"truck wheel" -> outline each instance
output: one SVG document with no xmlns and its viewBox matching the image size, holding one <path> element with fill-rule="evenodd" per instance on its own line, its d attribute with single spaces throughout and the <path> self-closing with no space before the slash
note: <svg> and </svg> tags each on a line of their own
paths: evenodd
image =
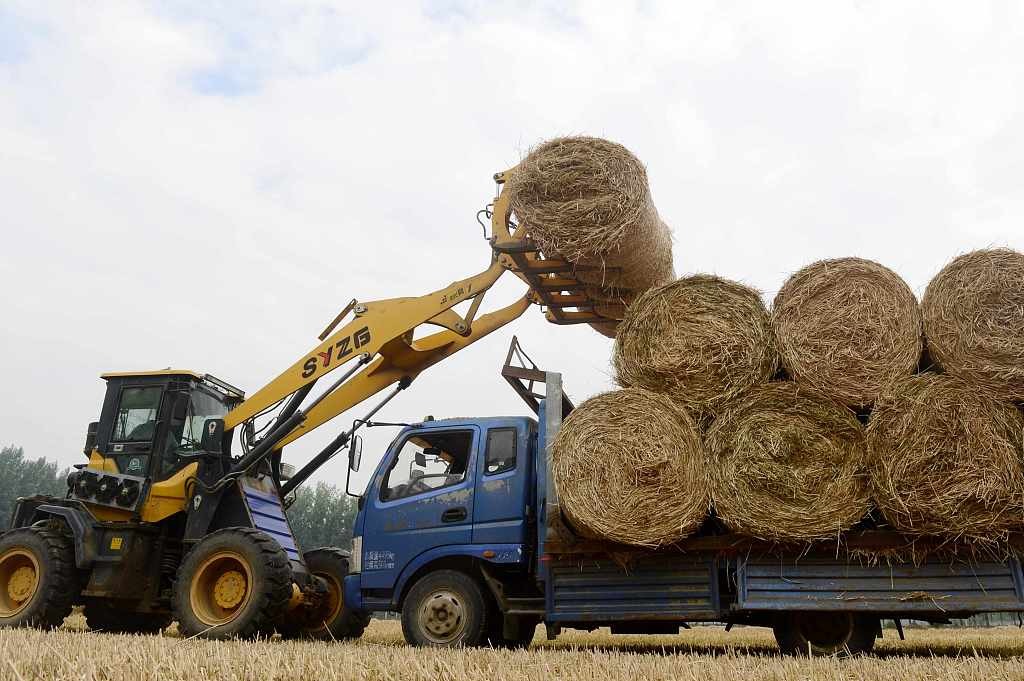
<svg viewBox="0 0 1024 681">
<path fill-rule="evenodd" d="M 873 648 L 879 621 L 873 617 L 845 612 L 812 612 L 808 611 L 781 614 L 773 626 L 775 637 L 781 651 L 785 654 L 821 656 L 837 655 L 846 656 L 869 653 Z"/>
<path fill-rule="evenodd" d="M 506 637 L 503 630 L 504 626 L 503 617 L 500 612 L 495 612 L 491 622 L 491 632 L 488 638 L 488 644 L 495 648 L 520 649 L 528 648 L 534 637 L 539 620 L 531 617 L 521 617 L 518 636 Z"/>
<path fill-rule="evenodd" d="M 341 549 L 326 547 L 306 552 L 303 557 L 307 567 L 311 574 L 323 580 L 327 590 L 326 596 L 317 609 L 299 607 L 295 612 L 285 612 L 277 627 L 282 636 L 288 638 L 301 637 L 322 640 L 343 640 L 359 638 L 370 621 L 369 613 L 351 610 L 345 606 L 343 594 L 343 581 L 349 570 L 349 554 Z"/>
<path fill-rule="evenodd" d="M 72 601 L 77 595 L 77 577 L 72 540 L 51 526 L 34 526 L 10 531 L 0 537 L 0 626 L 9 627 L 22 626 L 44 628 L 59 627 L 72 609 Z"/>
<path fill-rule="evenodd" d="M 406 597 L 402 610 L 402 629 L 406 640 L 410 645 L 438 647 L 471 647 L 486 643 L 488 628 L 488 610 L 486 600 L 478 582 L 464 573 L 453 570 L 439 570 L 423 577 L 413 585 Z"/>
<path fill-rule="evenodd" d="M 171 624 L 171 614 L 140 613 L 116 607 L 109 603 L 97 600 L 89 600 L 85 602 L 84 614 L 87 625 L 91 630 L 110 633 L 143 634 L 155 634 L 161 632 Z"/>
<path fill-rule="evenodd" d="M 235 637 L 249 637 L 270 629 L 288 604 L 292 591 L 291 571 L 287 555 L 282 547 L 268 535 L 258 530 L 243 527 L 219 530 L 207 536 L 191 549 L 179 567 L 172 597 L 173 613 L 183 637 L 198 636 L 216 639 Z"/>
</svg>

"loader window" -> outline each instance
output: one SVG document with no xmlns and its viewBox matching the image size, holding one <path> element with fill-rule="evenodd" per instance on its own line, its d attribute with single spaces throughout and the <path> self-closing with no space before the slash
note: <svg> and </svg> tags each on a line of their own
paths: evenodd
<svg viewBox="0 0 1024 681">
<path fill-rule="evenodd" d="M 169 434 L 168 445 L 163 457 L 160 476 L 165 477 L 174 472 L 182 463 L 181 455 L 193 455 L 200 450 L 204 424 L 207 419 L 222 418 L 228 411 L 227 405 L 215 397 L 200 390 L 194 390 L 191 395 L 184 422 L 175 425 L 174 432 Z"/>
<path fill-rule="evenodd" d="M 151 441 L 154 435 L 156 426 L 158 409 L 162 392 L 162 386 L 141 388 L 125 388 L 121 393 L 121 397 L 112 438 L 112 442 L 138 442 Z"/>
<path fill-rule="evenodd" d="M 473 431 L 441 431 L 413 435 L 405 441 L 388 471 L 381 489 L 381 501 L 387 501 L 410 497 L 458 484 L 464 480 L 472 449 Z"/>
</svg>

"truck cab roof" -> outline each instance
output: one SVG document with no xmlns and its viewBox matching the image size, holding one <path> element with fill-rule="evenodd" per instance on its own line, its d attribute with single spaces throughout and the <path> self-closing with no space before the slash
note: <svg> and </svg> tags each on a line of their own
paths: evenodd
<svg viewBox="0 0 1024 681">
<path fill-rule="evenodd" d="M 443 419 L 435 419 L 428 416 L 426 420 L 416 423 L 412 423 L 404 430 L 450 428 L 464 426 L 474 426 L 485 428 L 515 425 L 537 426 L 537 419 L 526 416 L 500 416 L 498 417 L 455 417 Z"/>
</svg>

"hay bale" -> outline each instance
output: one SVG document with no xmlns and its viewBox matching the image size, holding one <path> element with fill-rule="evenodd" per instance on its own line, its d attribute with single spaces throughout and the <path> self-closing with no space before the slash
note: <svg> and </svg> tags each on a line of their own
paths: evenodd
<svg viewBox="0 0 1024 681">
<path fill-rule="evenodd" d="M 863 428 L 852 411 L 811 388 L 791 382 L 777 382 L 753 387 L 726 406 L 708 430 L 705 441 L 709 457 L 713 506 L 717 515 L 731 531 L 754 537 L 783 542 L 833 538 L 862 519 L 870 509 L 869 488 L 865 472 L 867 449 Z"/>
<path fill-rule="evenodd" d="M 1018 410 L 952 375 L 923 374 L 899 380 L 878 397 L 867 427 L 870 476 L 874 499 L 890 525 L 907 533 L 993 541 L 1024 525 L 1024 418 Z"/>
<path fill-rule="evenodd" d="M 628 389 L 608 392 L 589 399 L 576 408 L 566 419 L 554 443 L 552 472 L 558 491 L 562 511 L 573 526 L 585 536 L 639 546 L 654 547 L 670 544 L 685 537 L 698 528 L 708 515 L 709 503 L 704 452 L 694 420 L 667 397 L 640 390 Z"/>
<path fill-rule="evenodd" d="M 878 263 L 858 258 L 843 258 L 816 262 L 803 268 L 788 279 L 775 298 L 772 311 L 772 320 L 783 366 L 793 380 L 814 387 L 844 404 L 857 408 L 868 407 L 887 383 L 914 372 L 920 360 L 923 344 L 920 311 L 914 294 L 898 275 Z"/>
<path fill-rule="evenodd" d="M 674 278 L 670 230 L 659 217 L 650 196 L 645 168 L 639 160 L 623 146 L 603 139 L 590 137 L 563 137 L 550 140 L 532 149 L 522 160 L 507 181 L 512 210 L 547 256 L 564 258 L 578 266 L 576 275 L 579 280 L 605 288 L 630 288 L 642 290 Z"/>
<path fill-rule="evenodd" d="M 1005 248 L 976 251 L 960 256 L 944 267 L 928 286 L 922 301 L 925 335 L 930 356 L 945 372 L 958 375 L 1009 401 L 1024 402 L 1024 254 Z"/>
<path fill-rule="evenodd" d="M 648 290 L 629 307 L 619 328 L 614 351 L 614 364 L 619 384 L 625 387 L 638 387 L 667 394 L 699 418 L 709 415 L 730 398 L 752 385 L 769 380 L 777 371 L 778 359 L 768 313 L 757 291 L 736 282 L 709 275 L 694 275 Z"/>
</svg>

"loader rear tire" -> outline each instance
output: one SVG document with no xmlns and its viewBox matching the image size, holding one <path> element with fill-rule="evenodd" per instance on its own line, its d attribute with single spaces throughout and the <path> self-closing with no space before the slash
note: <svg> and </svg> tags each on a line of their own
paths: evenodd
<svg viewBox="0 0 1024 681">
<path fill-rule="evenodd" d="M 173 613 L 183 637 L 199 636 L 212 639 L 249 638 L 270 630 L 285 609 L 292 593 L 291 569 L 286 552 L 276 541 L 262 531 L 243 526 L 216 531 L 204 538 L 187 554 L 179 567 L 172 597 Z"/>
<path fill-rule="evenodd" d="M 479 582 L 463 572 L 445 569 L 430 573 L 419 579 L 412 587 L 405 598 L 402 609 L 402 626 L 405 639 L 410 645 L 448 648 L 486 645 L 489 631 L 489 607 Z"/>
<path fill-rule="evenodd" d="M 38 525 L 31 527 L 12 530 L 0 536 L 0 627 L 23 627 L 52 628 L 60 626 L 71 611 L 73 601 L 78 595 L 78 580 L 72 540 L 55 526 Z"/>
<path fill-rule="evenodd" d="M 349 640 L 359 638 L 371 620 L 369 613 L 351 610 L 344 604 L 343 581 L 349 570 L 349 553 L 337 548 L 325 547 L 306 552 L 303 557 L 310 574 L 323 580 L 328 592 L 326 598 L 319 609 L 315 611 L 305 610 L 300 607 L 296 612 L 288 612 L 284 614 L 277 628 L 284 638 L 305 638 L 317 640 Z"/>
<path fill-rule="evenodd" d="M 108 602 L 97 600 L 87 600 L 84 609 L 84 615 L 88 626 L 92 631 L 112 633 L 137 634 L 156 634 L 161 632 L 169 626 L 172 620 L 170 614 L 141 613 L 117 607 Z"/>
</svg>

